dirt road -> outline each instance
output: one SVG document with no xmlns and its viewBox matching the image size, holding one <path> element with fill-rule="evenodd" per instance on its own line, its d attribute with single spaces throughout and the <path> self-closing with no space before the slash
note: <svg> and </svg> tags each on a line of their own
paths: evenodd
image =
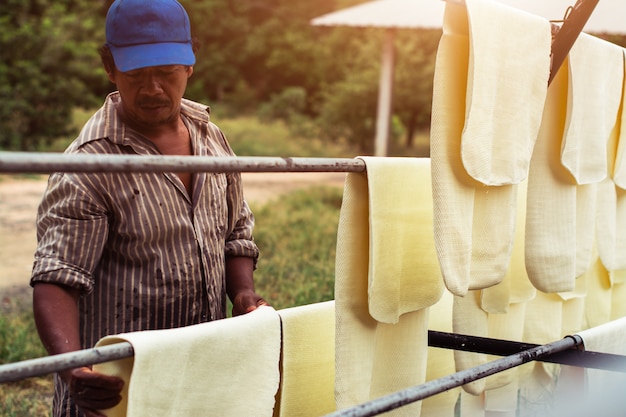
<svg viewBox="0 0 626 417">
<path fill-rule="evenodd" d="M 0 175 L 0 291 L 13 291 L 22 287 L 28 286 L 34 251 L 36 245 L 35 222 L 36 211 L 46 185 L 46 176 L 27 178 Z M 301 188 L 323 185 L 333 185 L 341 187 L 345 177 L 345 173 L 244 173 L 243 178 L 246 197 L 249 202 L 256 204 L 261 204 L 278 197 L 285 193 Z"/>
</svg>

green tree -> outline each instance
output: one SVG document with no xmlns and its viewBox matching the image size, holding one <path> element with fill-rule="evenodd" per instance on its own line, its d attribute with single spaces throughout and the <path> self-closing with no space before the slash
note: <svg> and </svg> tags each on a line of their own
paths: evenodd
<svg viewBox="0 0 626 417">
<path fill-rule="evenodd" d="M 323 29 L 327 32 L 325 39 L 319 42 L 326 42 L 329 48 L 322 60 L 326 65 L 329 78 L 323 81 L 319 99 L 319 110 L 318 123 L 325 138 L 335 141 L 345 141 L 358 147 L 362 153 L 372 153 L 375 134 L 377 106 L 383 30 L 374 28 L 352 28 L 339 27 Z"/>
<path fill-rule="evenodd" d="M 332 28 L 324 41 L 328 42 L 328 55 L 321 60 L 327 65 L 325 73 L 334 75 L 324 81 L 320 99 L 319 124 L 326 137 L 336 140 L 342 139 L 358 146 L 362 152 L 372 153 L 375 134 L 383 33 L 384 29 L 370 28 Z M 441 32 L 436 30 L 404 30 L 396 30 L 394 46 L 395 50 L 395 64 L 393 89 L 391 139 L 395 140 L 404 131 L 407 146 L 411 148 L 414 135 L 418 130 L 427 128 L 430 123 L 432 96 L 432 78 L 434 73 L 435 55 Z"/>
<path fill-rule="evenodd" d="M 242 90 L 252 92 L 253 106 L 290 87 L 304 87 L 308 97 L 312 97 L 320 81 L 319 62 L 317 58 L 323 45 L 319 45 L 315 38 L 315 28 L 310 25 L 310 19 L 333 9 L 335 0 L 327 0 L 312 2 L 295 2 L 288 0 L 209 0 L 201 2 L 182 1 L 189 12 L 194 35 L 199 40 L 201 47 L 190 88 L 190 94 L 199 99 L 221 100 Z"/>
<path fill-rule="evenodd" d="M 430 125 L 433 82 L 436 53 L 441 34 L 440 30 L 415 30 L 399 30 L 396 37 L 397 55 L 395 71 L 393 108 L 405 129 L 405 143 L 408 148 L 412 147 L 415 134 L 420 129 L 427 129 Z"/>
<path fill-rule="evenodd" d="M 224 96 L 236 88 L 240 80 L 240 70 L 244 57 L 246 39 L 251 30 L 248 18 L 242 11 L 250 1 L 209 0 L 200 2 L 187 0 L 181 2 L 188 11 L 192 28 L 192 34 L 199 44 L 194 74 L 189 85 L 187 96 L 197 100 L 223 100 Z"/>
<path fill-rule="evenodd" d="M 97 48 L 103 41 L 103 22 L 99 7 L 94 9 L 94 2 L 87 0 L 5 0 L 0 6 L 0 93 L 0 149 L 37 150 L 59 137 L 72 133 L 69 122 L 72 109 L 77 106 L 93 106 L 95 102 L 94 91 L 106 90 L 107 84 L 104 72 L 99 69 Z"/>
</svg>

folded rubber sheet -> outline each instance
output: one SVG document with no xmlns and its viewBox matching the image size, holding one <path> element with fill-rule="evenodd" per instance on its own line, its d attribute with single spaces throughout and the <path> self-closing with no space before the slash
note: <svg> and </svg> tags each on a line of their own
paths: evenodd
<svg viewBox="0 0 626 417">
<path fill-rule="evenodd" d="M 540 124 L 549 73 L 550 25 L 548 21 L 486 0 L 465 1 L 466 7 L 448 2 L 445 9 L 443 35 L 438 49 L 434 83 L 431 141 L 435 242 L 445 284 L 453 294 L 463 296 L 470 290 L 487 288 L 502 281 L 508 269 L 515 232 L 518 184 L 526 178 L 533 147 Z"/>
<path fill-rule="evenodd" d="M 539 136 L 536 143 L 530 167 L 527 206 L 526 249 L 526 265 L 529 276 L 534 286 L 544 292 L 556 292 L 571 291 L 575 286 L 575 280 L 593 266 L 592 247 L 597 242 L 598 249 L 609 268 L 615 270 L 626 264 L 626 239 L 618 226 L 625 222 L 626 210 L 621 191 L 612 182 L 609 176 L 616 158 L 618 123 L 618 111 L 623 93 L 622 82 L 624 71 L 623 52 L 614 45 L 583 34 L 575 44 L 570 55 L 550 85 Z M 599 58 L 598 54 L 606 58 L 600 65 L 590 64 Z"/>
<path fill-rule="evenodd" d="M 274 413 L 274 417 L 318 417 L 336 410 L 334 391 L 335 365 L 335 301 L 328 301 L 278 310 L 282 326 L 281 371 L 281 381 Z"/>
<path fill-rule="evenodd" d="M 104 413 L 109 417 L 116 417 L 239 416 L 272 417 L 276 393 L 279 385 L 280 321 L 277 311 L 270 307 L 261 307 L 246 315 L 181 328 L 127 333 L 103 338 L 96 346 L 103 346 L 123 342 L 132 343 L 135 357 L 94 365 L 94 369 L 106 374 L 119 376 L 126 382 L 122 403 Z"/>
<path fill-rule="evenodd" d="M 425 382 L 428 346 L 428 307 L 440 300 L 444 288 L 435 253 L 432 231 L 432 213 L 430 183 L 430 160 L 421 158 L 365 158 L 367 173 L 347 173 L 339 221 L 337 243 L 335 292 L 336 324 L 336 366 L 335 389 L 338 410 L 349 407 Z M 420 402 L 389 412 L 394 416 L 419 416 L 421 406 Z M 392 312 L 389 322 L 376 319 L 389 316 L 381 313 Z"/>
</svg>

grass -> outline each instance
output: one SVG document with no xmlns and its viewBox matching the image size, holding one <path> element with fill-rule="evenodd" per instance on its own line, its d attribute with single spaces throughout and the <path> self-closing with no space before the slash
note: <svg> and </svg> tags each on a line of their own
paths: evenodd
<svg viewBox="0 0 626 417">
<path fill-rule="evenodd" d="M 2 296 L 0 307 L 1 314 L 0 323 L 0 364 L 12 363 L 29 359 L 44 357 L 46 353 L 38 338 L 31 310 L 30 291 L 26 289 L 7 292 Z M 12 383 L 4 384 L 0 390 L 0 415 L 8 417 L 22 417 L 27 416 L 46 417 L 50 415 L 50 407 L 53 388 L 52 375 L 31 378 Z"/>
<path fill-rule="evenodd" d="M 279 309 L 334 299 L 334 271 L 337 227 L 342 196 L 341 190 L 335 187 L 315 187 L 307 190 L 299 190 L 281 198 L 280 202 L 271 202 L 259 208 L 252 207 L 256 218 L 255 238 L 261 253 L 257 270 L 255 274 L 255 284 L 259 293 L 263 294 L 275 308 Z"/>
<path fill-rule="evenodd" d="M 4 384 L 0 393 L 0 415 L 7 417 L 24 417 L 28 416 L 37 417 L 47 417 L 51 416 L 51 407 L 53 388 L 52 377 L 37 377 L 15 383 Z"/>
<path fill-rule="evenodd" d="M 342 196 L 340 188 L 316 187 L 281 196 L 280 201 L 273 201 L 253 208 L 257 221 L 255 237 L 261 251 L 261 256 L 255 278 L 257 289 L 277 309 L 334 299 L 334 266 L 337 225 Z M 243 156 L 352 157 L 359 154 L 340 144 L 331 144 L 316 140 L 291 136 L 287 126 L 280 122 L 263 123 L 252 117 L 222 118 L 218 116 L 215 121 L 224 131 L 236 153 Z M 31 310 L 30 293 L 28 289 L 20 293 L 5 294 L 0 305 L 0 364 L 10 363 L 46 356 L 37 336 Z M 11 417 L 21 417 L 25 416 L 48 417 L 52 393 L 52 376 L 48 375 L 1 385 L 0 390 L 0 416 Z M 92 112 L 76 111 L 74 124 L 81 125 Z M 59 140 L 47 151 L 63 151 L 69 140 Z"/>
<path fill-rule="evenodd" d="M 30 296 L 30 292 L 25 296 L 3 296 L 2 305 L 3 314 L 0 318 L 0 339 L 4 341 L 0 346 L 0 360 L 3 364 L 40 356 L 45 353 L 39 341 L 30 309 L 30 304 L 26 298 Z"/>
<path fill-rule="evenodd" d="M 282 197 L 280 203 L 270 202 L 259 207 L 253 207 L 257 218 L 256 239 L 262 254 L 255 277 L 258 292 L 264 295 L 277 309 L 333 299 L 335 242 L 339 210 L 341 202 L 341 190 L 334 187 L 318 187 L 308 190 L 297 191 Z M 30 292 L 28 288 L 23 291 L 5 295 L 2 300 L 2 315 L 0 319 L 0 364 L 16 362 L 45 356 L 45 352 L 38 339 L 31 311 Z M 52 376 L 45 376 L 2 385 L 0 392 L 0 416 L 47 416 L 51 400 L 52 386 Z"/>
</svg>

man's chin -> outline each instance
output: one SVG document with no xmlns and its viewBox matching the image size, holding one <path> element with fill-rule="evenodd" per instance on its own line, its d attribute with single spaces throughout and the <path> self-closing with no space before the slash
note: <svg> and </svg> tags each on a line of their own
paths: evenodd
<svg viewBox="0 0 626 417">
<path fill-rule="evenodd" d="M 177 117 L 173 116 L 170 109 L 166 107 L 158 107 L 154 108 L 142 108 L 140 112 L 141 118 L 141 123 L 152 126 L 171 123 L 177 119 Z"/>
</svg>

